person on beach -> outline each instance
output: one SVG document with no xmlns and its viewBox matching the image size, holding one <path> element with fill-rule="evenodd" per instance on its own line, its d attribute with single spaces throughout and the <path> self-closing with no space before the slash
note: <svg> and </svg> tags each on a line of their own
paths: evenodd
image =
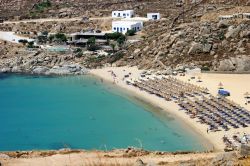
<svg viewBox="0 0 250 166">
<path fill-rule="evenodd" d="M 207 127 L 207 132 L 208 134 L 209 130 Z"/>
</svg>

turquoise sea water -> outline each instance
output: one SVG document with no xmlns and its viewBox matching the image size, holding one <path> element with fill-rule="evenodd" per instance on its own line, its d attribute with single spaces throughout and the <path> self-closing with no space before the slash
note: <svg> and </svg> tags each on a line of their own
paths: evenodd
<svg viewBox="0 0 250 166">
<path fill-rule="evenodd" d="M 157 110 L 150 107 L 107 84 L 99 82 L 101 80 L 88 76 L 66 77 L 43 77 L 16 75 L 5 75 L 1 74 L 0 79 L 0 151 L 44 149 L 43 150 L 64 148 L 85 149 L 101 149 L 124 148 L 131 146 L 142 147 L 149 150 L 176 151 L 180 150 L 184 151 L 189 150 L 206 150 L 195 133 L 185 128 L 173 117 L 160 114 Z M 150 109 L 156 111 L 149 111 Z"/>
</svg>

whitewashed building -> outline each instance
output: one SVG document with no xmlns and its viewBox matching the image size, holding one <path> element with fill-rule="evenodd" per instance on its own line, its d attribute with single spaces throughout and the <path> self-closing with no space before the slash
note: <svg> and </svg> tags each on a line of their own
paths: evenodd
<svg viewBox="0 0 250 166">
<path fill-rule="evenodd" d="M 119 32 L 124 34 L 129 30 L 135 30 L 136 32 L 141 30 L 143 27 L 143 22 L 141 21 L 113 21 L 112 24 L 112 32 Z"/>
<path fill-rule="evenodd" d="M 232 15 L 221 15 L 223 16 L 219 16 L 219 20 L 233 20 L 234 18 L 234 16 Z"/>
<path fill-rule="evenodd" d="M 134 17 L 134 10 L 122 10 L 120 11 L 112 11 L 112 17 L 115 18 L 130 18 Z"/>
<path fill-rule="evenodd" d="M 147 13 L 147 18 L 150 20 L 159 20 L 160 18 L 160 13 Z"/>
<path fill-rule="evenodd" d="M 250 19 L 250 13 L 243 13 L 243 18 L 248 19 Z"/>
</svg>

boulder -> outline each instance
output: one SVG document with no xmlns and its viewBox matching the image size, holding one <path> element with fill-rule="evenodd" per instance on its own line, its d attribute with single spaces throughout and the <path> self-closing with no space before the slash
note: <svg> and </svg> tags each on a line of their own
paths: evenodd
<svg viewBox="0 0 250 166">
<path fill-rule="evenodd" d="M 221 71 L 230 71 L 235 70 L 235 66 L 233 64 L 229 59 L 226 59 L 221 61 L 220 60 L 218 70 Z"/>
<path fill-rule="evenodd" d="M 244 30 L 246 31 L 242 31 L 240 35 L 241 38 L 250 38 L 250 30 Z"/>
<path fill-rule="evenodd" d="M 192 54 L 199 53 L 203 52 L 203 45 L 199 43 L 193 42 L 191 45 L 190 50 L 189 48 L 188 54 Z"/>
<path fill-rule="evenodd" d="M 209 53 L 210 52 L 212 48 L 212 44 L 204 44 L 203 47 L 203 52 L 205 53 Z"/>
<path fill-rule="evenodd" d="M 142 50 L 138 49 L 135 49 L 134 54 L 136 54 L 140 52 Z"/>
<path fill-rule="evenodd" d="M 246 71 L 250 71 L 250 57 L 243 55 L 244 56 L 240 56 L 236 58 L 231 58 L 234 62 L 235 60 L 236 70 L 236 71 L 241 72 Z"/>
<path fill-rule="evenodd" d="M 87 69 L 84 68 L 77 64 L 71 64 L 69 65 L 55 66 L 47 71 L 46 74 L 49 75 L 65 75 L 78 74 L 76 75 L 81 74 L 85 74 L 87 73 Z"/>
<path fill-rule="evenodd" d="M 37 74 L 45 74 L 49 69 L 49 68 L 41 66 L 36 66 L 38 67 L 34 67 L 32 71 L 32 73 Z"/>
<path fill-rule="evenodd" d="M 226 32 L 225 36 L 227 39 L 230 38 L 234 38 L 238 36 L 241 30 L 241 25 L 239 25 L 235 28 L 232 26 L 229 27 L 227 33 Z"/>
<path fill-rule="evenodd" d="M 20 66 L 14 66 L 11 71 L 11 72 L 15 73 L 19 73 L 22 72 L 22 68 L 21 70 Z"/>
<path fill-rule="evenodd" d="M 0 73 L 6 73 L 11 72 L 11 69 L 9 67 L 5 67 L 5 68 L 0 69 Z"/>
<path fill-rule="evenodd" d="M 246 6 L 250 6 L 250 0 L 246 3 Z"/>
<path fill-rule="evenodd" d="M 219 62 L 218 70 L 221 71 L 234 71 L 241 72 L 250 71 L 250 57 L 249 57 L 245 55 L 241 55 L 243 56 L 233 57 L 229 58 L 231 59 L 225 59 Z"/>
<path fill-rule="evenodd" d="M 221 20 L 217 25 L 218 28 L 224 28 L 222 29 L 227 28 L 229 27 L 228 21 L 226 20 Z"/>
</svg>

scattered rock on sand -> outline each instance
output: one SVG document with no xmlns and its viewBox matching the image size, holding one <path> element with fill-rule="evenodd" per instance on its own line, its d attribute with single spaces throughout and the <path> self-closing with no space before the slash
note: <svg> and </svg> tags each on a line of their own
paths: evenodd
<svg viewBox="0 0 250 166">
<path fill-rule="evenodd" d="M 145 165 L 143 161 L 139 158 L 136 160 L 135 166 L 144 166 Z"/>
<path fill-rule="evenodd" d="M 211 163 L 213 163 L 210 165 L 218 165 L 231 166 L 236 165 L 236 163 L 238 158 L 236 153 L 234 152 L 227 152 L 229 153 L 224 153 L 219 155 L 213 159 Z"/>
</svg>

